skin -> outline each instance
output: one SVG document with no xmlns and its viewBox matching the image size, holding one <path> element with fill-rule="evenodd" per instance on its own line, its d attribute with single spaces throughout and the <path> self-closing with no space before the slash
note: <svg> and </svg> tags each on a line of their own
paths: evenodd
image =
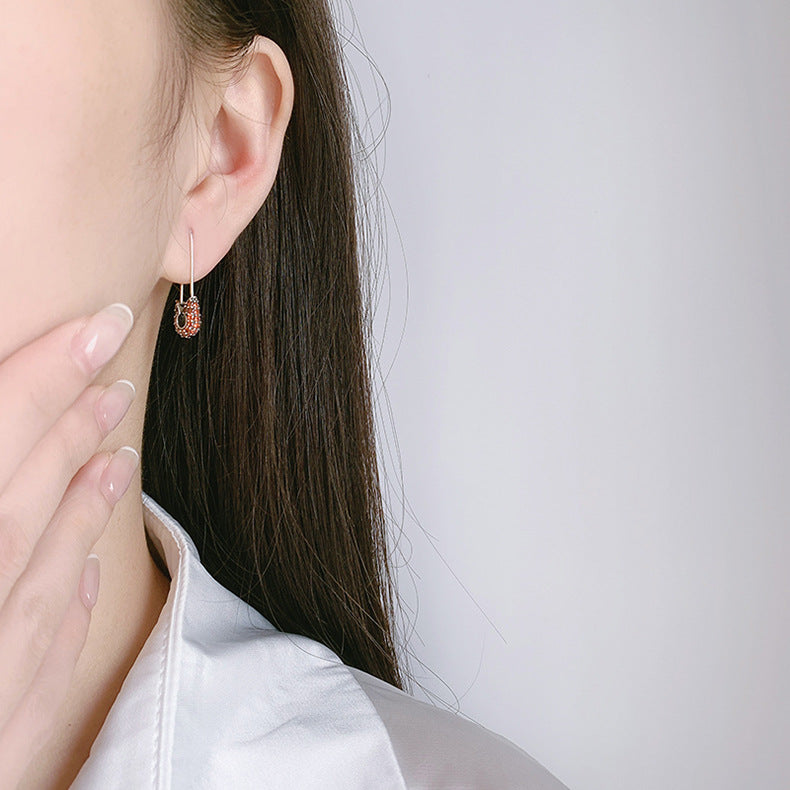
<svg viewBox="0 0 790 790">
<path fill-rule="evenodd" d="M 64 322 L 90 315 L 114 301 L 131 306 L 136 323 L 121 349 L 98 374 L 93 383 L 107 386 L 121 377 L 132 381 L 138 393 L 125 418 L 98 448 L 112 452 L 126 444 L 141 451 L 144 411 L 157 332 L 172 283 L 189 283 L 189 227 L 195 239 L 195 291 L 200 299 L 200 279 L 216 266 L 264 202 L 274 181 L 294 97 L 293 77 L 282 50 L 270 39 L 259 37 L 239 83 L 201 82 L 193 114 L 188 112 L 171 171 L 166 176 L 145 162 L 143 120 L 157 89 L 164 27 L 155 2 L 28 0 L 4 6 L 0 35 L 0 237 L 3 241 L 0 299 L 0 361 Z M 156 622 L 167 597 L 170 582 L 155 566 L 146 546 L 139 467 L 92 550 L 101 558 L 101 585 L 86 637 L 64 702 L 55 717 L 52 735 L 22 778 L 21 788 L 66 788 L 78 773 L 127 673 Z"/>
</svg>

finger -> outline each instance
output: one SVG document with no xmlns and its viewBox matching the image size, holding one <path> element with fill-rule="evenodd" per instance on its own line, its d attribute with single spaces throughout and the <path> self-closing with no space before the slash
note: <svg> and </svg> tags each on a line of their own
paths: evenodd
<svg viewBox="0 0 790 790">
<path fill-rule="evenodd" d="M 134 386 L 126 380 L 120 380 L 105 388 L 97 385 L 88 387 L 29 454 L 0 497 L 0 602 L 5 600 L 14 584 L 26 567 L 36 544 L 52 518 L 72 478 L 126 413 L 135 396 Z M 47 481 L 47 487 L 42 486 L 42 481 Z"/>
<path fill-rule="evenodd" d="M 94 378 L 99 368 L 116 353 L 131 329 L 133 321 L 131 310 L 125 305 L 116 303 L 103 309 L 90 318 L 76 319 L 59 326 L 13 353 L 0 364 L 0 433 L 3 437 L 3 446 L 0 455 L 0 493 L 4 490 L 18 467 L 48 430 Z"/>
<path fill-rule="evenodd" d="M 62 622 L 73 590 L 78 584 L 87 556 L 105 528 L 115 504 L 127 488 L 140 458 L 133 449 L 125 447 L 115 453 L 105 467 L 105 453 L 93 457 L 75 476 L 53 518 L 36 546 L 27 568 L 12 589 L 0 612 L 0 630 L 4 648 L 0 653 L 0 728 L 23 696 Z"/>
<path fill-rule="evenodd" d="M 37 754 L 46 744 L 52 734 L 55 723 L 67 698 L 76 665 L 87 638 L 91 615 L 83 602 L 78 588 L 73 594 L 65 617 L 30 686 L 0 734 L 0 787 L 15 787 Z"/>
</svg>

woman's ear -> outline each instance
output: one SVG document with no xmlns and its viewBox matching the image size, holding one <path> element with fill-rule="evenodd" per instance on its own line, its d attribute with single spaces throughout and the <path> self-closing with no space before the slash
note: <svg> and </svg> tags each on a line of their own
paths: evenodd
<svg viewBox="0 0 790 790">
<path fill-rule="evenodd" d="M 190 278 L 189 229 L 194 231 L 194 277 L 197 282 L 214 268 L 259 210 L 271 190 L 279 165 L 286 128 L 291 116 L 294 98 L 294 84 L 289 64 L 281 48 L 271 39 L 258 35 L 249 50 L 242 71 L 220 91 L 220 101 L 208 115 L 205 128 L 199 130 L 199 162 L 206 163 L 198 177 L 187 190 L 182 211 L 176 218 L 162 264 L 163 276 L 172 282 L 188 283 Z"/>
</svg>

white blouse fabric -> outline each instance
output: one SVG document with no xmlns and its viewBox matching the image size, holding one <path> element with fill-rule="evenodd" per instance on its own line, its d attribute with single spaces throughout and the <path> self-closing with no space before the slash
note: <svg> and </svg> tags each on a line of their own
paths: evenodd
<svg viewBox="0 0 790 790">
<path fill-rule="evenodd" d="M 197 790 L 203 788 L 283 790 L 567 790 L 563 784 L 512 742 L 451 712 L 422 701 L 369 674 L 346 665 L 328 647 L 307 637 L 281 632 L 253 608 L 216 581 L 202 565 L 195 544 L 183 527 L 149 496 L 143 492 L 145 530 L 169 572 L 171 583 L 164 609 L 124 681 L 71 790 Z"/>
</svg>

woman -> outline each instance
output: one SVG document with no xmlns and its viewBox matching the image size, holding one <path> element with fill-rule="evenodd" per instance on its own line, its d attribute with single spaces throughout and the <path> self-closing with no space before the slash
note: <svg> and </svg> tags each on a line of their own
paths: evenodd
<svg viewBox="0 0 790 790">
<path fill-rule="evenodd" d="M 3 175 L 3 277 L 0 351 L 0 784 L 4 788 L 350 788 L 563 787 L 519 748 L 492 732 L 407 695 L 393 635 L 393 601 L 376 468 L 366 341 L 369 324 L 360 278 L 361 242 L 352 158 L 353 129 L 336 32 L 324 0 L 251 1 L 209 0 L 73 3 L 45 0 L 6 7 L 0 36 Z"/>
</svg>

